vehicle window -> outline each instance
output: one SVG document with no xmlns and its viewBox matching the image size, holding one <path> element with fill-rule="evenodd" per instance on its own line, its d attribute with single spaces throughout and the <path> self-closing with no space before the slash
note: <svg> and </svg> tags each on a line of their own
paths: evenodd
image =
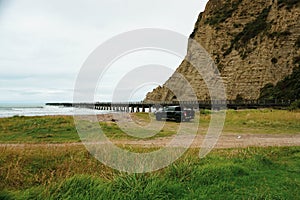
<svg viewBox="0 0 300 200">
<path fill-rule="evenodd" d="M 167 111 L 173 111 L 176 110 L 172 107 L 169 107 L 168 106 Z"/>
<path fill-rule="evenodd" d="M 176 106 L 175 111 L 181 111 L 181 107 L 177 107 Z"/>
</svg>

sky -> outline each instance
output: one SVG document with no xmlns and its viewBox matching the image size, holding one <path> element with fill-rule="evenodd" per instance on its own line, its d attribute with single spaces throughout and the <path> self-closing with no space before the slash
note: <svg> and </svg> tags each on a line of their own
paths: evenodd
<svg viewBox="0 0 300 200">
<path fill-rule="evenodd" d="M 74 85 L 79 72 L 83 64 L 90 54 L 101 44 L 116 35 L 129 31 L 144 28 L 157 28 L 171 30 L 189 36 L 193 30 L 196 21 L 200 12 L 204 10 L 207 0 L 194 0 L 190 1 L 174 0 L 153 0 L 149 1 L 133 0 L 50 0 L 0 0 L 0 103 L 34 103 L 57 102 L 72 102 Z M 101 83 L 101 89 L 98 90 L 97 101 L 110 101 L 112 97 L 111 91 L 118 82 L 130 67 L 152 63 L 165 65 L 175 71 L 183 59 L 160 52 L 145 51 L 119 61 L 114 64 L 114 68 Z M 132 101 L 142 100 L 146 93 L 163 82 L 139 88 L 136 94 L 132 96 Z M 170 72 L 164 74 L 166 81 L 171 74 Z"/>
</svg>

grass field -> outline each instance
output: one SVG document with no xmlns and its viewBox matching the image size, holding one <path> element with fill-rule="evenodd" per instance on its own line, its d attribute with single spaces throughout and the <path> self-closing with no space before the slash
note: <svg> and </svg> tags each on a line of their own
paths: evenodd
<svg viewBox="0 0 300 200">
<path fill-rule="evenodd" d="M 80 142 L 72 117 L 62 116 L 49 116 L 45 117 L 22 117 L 0 118 L 0 200 L 19 199 L 153 199 L 268 199 L 300 199 L 300 147 L 273 147 L 261 148 L 257 147 L 232 149 L 216 149 L 203 159 L 199 159 L 198 155 L 199 149 L 190 149 L 184 156 L 168 167 L 155 172 L 143 174 L 128 174 L 119 172 L 102 164 L 93 157 L 89 153 Z M 228 111 L 223 134 L 300 134 L 300 111 L 266 110 L 250 110 Z M 122 131 L 114 121 L 99 122 L 106 136 L 115 139 L 133 139 Z M 209 124 L 211 115 L 210 111 L 202 111 L 199 118 L 190 123 L 200 123 L 198 134 L 204 134 Z M 168 121 L 157 135 L 152 137 L 165 137 L 175 134 L 179 125 L 178 123 Z M 142 126 L 146 126 L 154 116 L 143 113 L 136 113 L 131 116 L 134 122 Z M 156 149 L 121 146 L 133 152 L 145 153 Z M 52 145 L 47 145 L 50 143 L 59 143 Z"/>
<path fill-rule="evenodd" d="M 275 134 L 289 134 L 300 133 L 300 111 L 275 110 L 267 109 L 261 110 L 244 110 L 238 111 L 240 110 L 234 111 L 232 110 L 227 112 L 226 120 L 224 128 L 224 133 L 228 132 L 239 133 L 244 133 Z"/>
<path fill-rule="evenodd" d="M 49 116 L 47 117 L 22 117 L 0 118 L 0 143 L 55 143 L 76 142 L 80 142 L 72 117 L 62 116 Z M 229 110 L 227 113 L 223 134 L 241 134 L 245 133 L 258 134 L 293 134 L 300 133 L 300 111 L 272 110 L 266 109 L 264 110 L 238 110 L 240 111 Z M 131 138 L 119 128 L 117 124 L 113 122 L 100 122 L 102 130 L 108 137 L 116 139 L 126 139 Z M 174 122 L 166 122 L 164 128 L 156 135 L 153 137 L 163 137 L 170 136 L 176 133 L 178 126 L 178 124 Z M 200 113 L 200 119 L 195 120 L 194 123 L 200 122 L 199 134 L 205 134 L 209 124 L 211 115 L 209 111 Z M 151 116 L 145 113 L 135 113 L 132 117 L 134 121 L 142 126 L 148 124 Z"/>
<path fill-rule="evenodd" d="M 7 143 L 11 142 L 18 143 L 28 143 L 51 142 L 56 142 L 60 143 L 69 142 L 79 142 L 80 140 L 76 131 L 73 118 L 68 116 L 47 116 L 43 117 L 18 117 L 4 118 L 0 118 L 0 143 Z"/>
<path fill-rule="evenodd" d="M 243 148 L 239 149 L 216 150 L 203 159 L 197 158 L 198 150 L 192 149 L 179 160 L 170 166 L 157 172 L 145 174 L 129 174 L 117 172 L 103 165 L 92 157 L 82 146 L 50 147 L 44 146 L 36 148 L 29 145 L 24 148 L 0 147 L 0 180 L 0 199 L 231 199 L 300 199 L 300 147 Z"/>
</svg>

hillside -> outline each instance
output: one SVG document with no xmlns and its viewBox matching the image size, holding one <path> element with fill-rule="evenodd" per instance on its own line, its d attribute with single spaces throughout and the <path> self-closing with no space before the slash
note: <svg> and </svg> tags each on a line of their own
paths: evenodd
<svg viewBox="0 0 300 200">
<path fill-rule="evenodd" d="M 217 65 L 226 88 L 227 98 L 233 100 L 237 98 L 249 99 L 268 98 L 289 98 L 296 97 L 299 93 L 300 38 L 300 1 L 296 0 L 273 0 L 269 1 L 261 0 L 210 0 L 207 4 L 204 12 L 200 14 L 195 26 L 194 30 L 190 37 L 200 43 L 212 57 Z M 203 100 L 210 98 L 205 82 L 190 63 L 184 60 L 181 65 L 177 68 L 176 72 L 180 73 L 188 80 L 195 91 L 198 99 Z M 147 94 L 145 101 L 165 101 L 176 100 L 176 97 L 168 89 L 166 85 L 172 85 L 180 89 L 184 97 L 185 88 L 177 82 L 175 74 L 162 86 L 159 86 L 151 92 Z M 187 54 L 189 58 L 196 56 L 189 43 Z M 289 93 L 288 97 L 284 95 L 287 91 Z M 286 89 L 283 93 L 281 89 Z M 283 83 L 286 80 L 288 84 Z M 284 85 L 283 88 L 279 85 Z"/>
</svg>

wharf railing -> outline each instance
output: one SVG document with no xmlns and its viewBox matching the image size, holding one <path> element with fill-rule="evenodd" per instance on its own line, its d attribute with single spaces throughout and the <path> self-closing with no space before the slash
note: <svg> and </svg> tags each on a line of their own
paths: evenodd
<svg viewBox="0 0 300 200">
<path fill-rule="evenodd" d="M 114 111 L 135 112 L 150 112 L 154 109 L 158 109 L 162 107 L 169 106 L 179 106 L 195 109 L 248 109 L 271 108 L 285 108 L 290 106 L 292 102 L 297 100 L 269 99 L 263 99 L 261 100 L 207 100 L 193 101 L 161 101 L 163 102 L 158 101 L 148 102 L 150 101 L 145 102 L 141 101 L 142 102 L 106 102 L 84 103 L 48 103 L 45 105 L 54 106 L 72 107 L 79 108 L 86 108 L 100 110 Z"/>
</svg>

